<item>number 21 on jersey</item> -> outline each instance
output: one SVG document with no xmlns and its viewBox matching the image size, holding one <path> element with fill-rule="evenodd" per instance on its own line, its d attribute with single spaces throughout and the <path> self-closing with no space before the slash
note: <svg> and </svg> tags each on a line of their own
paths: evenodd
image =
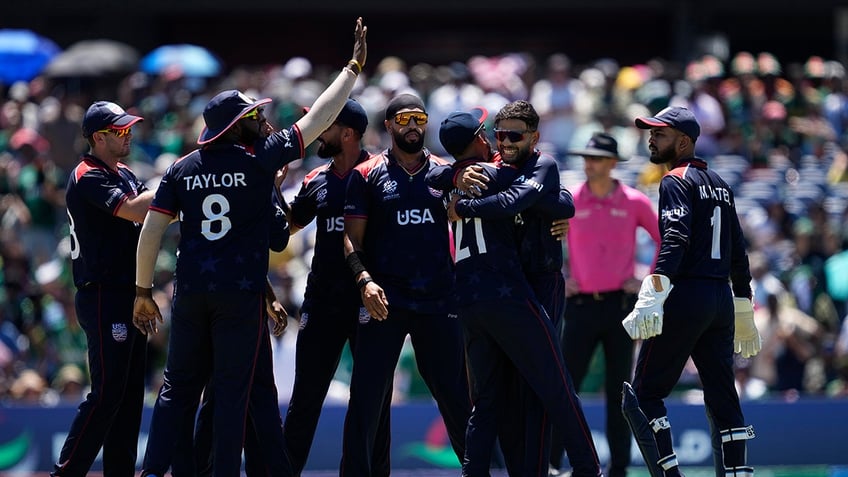
<svg viewBox="0 0 848 477">
<path fill-rule="evenodd" d="M 487 252 L 485 240 L 482 227 L 482 222 L 480 218 L 464 218 L 456 225 L 455 236 L 456 262 L 463 260 L 470 257 L 472 253 L 472 247 L 479 254 L 484 254 Z M 473 244 L 470 243 L 464 246 L 463 241 L 464 234 L 463 231 L 469 223 L 473 224 L 473 236 L 467 236 L 468 241 L 474 240 Z"/>
</svg>

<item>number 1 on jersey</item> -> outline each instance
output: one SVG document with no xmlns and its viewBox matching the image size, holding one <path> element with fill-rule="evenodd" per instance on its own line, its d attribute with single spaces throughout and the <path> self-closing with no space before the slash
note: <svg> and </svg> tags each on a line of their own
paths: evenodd
<svg viewBox="0 0 848 477">
<path fill-rule="evenodd" d="M 714 209 L 711 220 L 712 232 L 711 257 L 713 259 L 721 259 L 721 210 L 719 206 L 715 206 Z"/>
</svg>

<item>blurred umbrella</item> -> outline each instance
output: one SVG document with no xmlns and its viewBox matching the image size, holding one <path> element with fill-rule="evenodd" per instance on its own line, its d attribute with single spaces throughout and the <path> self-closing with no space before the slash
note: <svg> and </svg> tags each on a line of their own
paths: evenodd
<svg viewBox="0 0 848 477">
<path fill-rule="evenodd" d="M 221 71 L 221 63 L 215 55 L 205 48 L 195 45 L 188 44 L 162 45 L 143 57 L 141 61 L 141 70 L 149 74 L 180 73 L 189 77 L 210 77 L 215 76 Z"/>
<path fill-rule="evenodd" d="M 0 29 L 0 82 L 10 84 L 16 81 L 29 81 L 40 73 L 52 58 L 59 54 L 61 50 L 54 42 L 29 30 L 9 29 Z"/>
<path fill-rule="evenodd" d="M 135 70 L 138 63 L 139 54 L 132 46 L 116 41 L 104 39 L 81 41 L 72 45 L 68 49 L 57 56 L 46 66 L 45 73 L 50 77 L 79 77 L 98 76 L 116 74 L 124 74 Z"/>
</svg>

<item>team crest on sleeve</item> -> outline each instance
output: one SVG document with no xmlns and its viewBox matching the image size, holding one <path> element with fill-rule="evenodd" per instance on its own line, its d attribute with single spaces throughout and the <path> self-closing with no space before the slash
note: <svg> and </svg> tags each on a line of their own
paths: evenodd
<svg viewBox="0 0 848 477">
<path fill-rule="evenodd" d="M 123 323 L 112 323 L 112 336 L 115 341 L 120 342 L 125 342 L 128 336 L 128 332 L 127 325 Z"/>
<path fill-rule="evenodd" d="M 284 129 L 284 130 L 279 131 L 285 140 L 284 147 L 288 148 L 292 148 L 293 146 L 291 142 L 291 137 L 289 131 Z"/>
<path fill-rule="evenodd" d="M 318 192 L 316 196 L 316 200 L 320 203 L 325 202 L 327 195 L 328 194 L 327 189 L 323 188 L 318 191 Z"/>
</svg>

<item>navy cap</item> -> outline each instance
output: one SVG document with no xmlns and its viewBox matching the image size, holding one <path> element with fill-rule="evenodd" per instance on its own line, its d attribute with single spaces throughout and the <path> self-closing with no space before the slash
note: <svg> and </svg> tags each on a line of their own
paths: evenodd
<svg viewBox="0 0 848 477">
<path fill-rule="evenodd" d="M 694 115 L 689 109 L 682 107 L 669 107 L 664 109 L 652 117 L 639 117 L 635 119 L 636 126 L 641 129 L 650 129 L 654 127 L 671 127 L 680 131 L 696 141 L 700 133 L 700 127 Z"/>
<path fill-rule="evenodd" d="M 619 161 L 626 161 L 627 159 L 621 158 L 618 153 L 617 142 L 614 137 L 606 133 L 598 132 L 593 134 L 586 147 L 586 148 L 578 150 L 569 150 L 568 154 L 592 157 L 607 157 L 615 159 Z"/>
<path fill-rule="evenodd" d="M 197 143 L 201 145 L 211 142 L 219 137 L 248 112 L 272 101 L 270 98 L 255 100 L 236 90 L 227 90 L 219 93 L 211 99 L 204 109 L 203 116 L 205 125 L 198 138 Z"/>
<path fill-rule="evenodd" d="M 137 122 L 142 121 L 142 117 L 129 114 L 117 104 L 106 101 L 97 101 L 89 107 L 84 116 L 82 124 L 83 137 L 91 137 L 94 132 L 110 127 L 116 129 L 125 129 L 130 127 Z"/>
<path fill-rule="evenodd" d="M 442 145 L 448 153 L 454 156 L 462 153 L 475 138 L 481 129 L 483 123 L 488 115 L 488 111 L 483 108 L 475 108 L 468 112 L 463 112 L 457 111 L 450 114 L 446 119 L 442 121 L 439 132 L 439 138 Z"/>
<path fill-rule="evenodd" d="M 385 119 L 388 120 L 393 118 L 396 114 L 396 113 L 402 109 L 419 109 L 424 112 L 426 111 L 423 101 L 419 97 L 412 94 L 405 93 L 397 96 L 388 103 L 385 114 Z"/>
<path fill-rule="evenodd" d="M 348 99 L 335 120 L 348 127 L 352 128 L 360 133 L 360 135 L 364 134 L 368 125 L 368 119 L 367 114 L 363 107 L 356 101 L 352 99 Z"/>
</svg>

